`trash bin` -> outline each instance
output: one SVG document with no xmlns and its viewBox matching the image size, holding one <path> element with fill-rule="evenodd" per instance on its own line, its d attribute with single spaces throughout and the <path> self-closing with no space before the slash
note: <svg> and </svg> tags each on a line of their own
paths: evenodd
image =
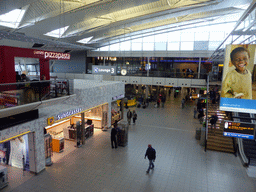
<svg viewBox="0 0 256 192">
<path fill-rule="evenodd" d="M 127 145 L 128 141 L 128 122 L 126 121 L 120 121 L 117 126 L 119 129 L 118 133 L 117 134 L 117 142 L 118 146 L 122 146 L 125 147 Z"/>
<path fill-rule="evenodd" d="M 204 127 L 202 127 L 201 130 L 200 145 L 203 146 L 205 145 L 205 134 L 206 128 Z"/>
<path fill-rule="evenodd" d="M 202 129 L 198 128 L 196 130 L 196 135 L 195 136 L 196 140 L 200 140 L 201 136 L 201 130 Z"/>
</svg>

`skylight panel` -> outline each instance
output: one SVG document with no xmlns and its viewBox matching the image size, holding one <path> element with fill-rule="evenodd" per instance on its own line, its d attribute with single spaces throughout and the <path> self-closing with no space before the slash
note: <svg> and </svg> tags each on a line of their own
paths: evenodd
<svg viewBox="0 0 256 192">
<path fill-rule="evenodd" d="M 78 41 L 77 40 L 78 43 L 87 44 L 93 37 L 92 35 L 91 37 L 85 38 Z"/>
<path fill-rule="evenodd" d="M 70 26 L 66 26 L 61 28 L 60 28 L 49 32 L 43 35 L 54 37 L 57 38 L 61 38 L 64 33 L 68 28 Z"/>
<path fill-rule="evenodd" d="M 5 14 L 1 15 L 0 16 L 0 25 L 12 28 L 18 28 L 19 24 L 21 21 L 25 13 L 25 10 L 19 9 L 15 9 Z"/>
</svg>

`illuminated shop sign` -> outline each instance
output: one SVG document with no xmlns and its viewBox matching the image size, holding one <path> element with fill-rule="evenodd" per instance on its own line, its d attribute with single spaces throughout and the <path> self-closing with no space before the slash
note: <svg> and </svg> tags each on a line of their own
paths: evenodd
<svg viewBox="0 0 256 192">
<path fill-rule="evenodd" d="M 234 122 L 230 121 L 225 121 L 224 126 L 224 130 L 223 135 L 225 136 L 232 137 L 243 138 L 250 139 L 254 139 L 254 134 L 255 124 L 247 123 Z"/>
<path fill-rule="evenodd" d="M 124 94 L 121 94 L 121 95 L 113 97 L 112 96 L 112 100 L 117 100 L 123 98 L 124 98 Z"/>
<path fill-rule="evenodd" d="M 34 50 L 34 55 L 36 55 L 40 57 L 44 57 L 46 59 L 51 59 L 66 60 L 70 60 L 70 54 L 68 53 L 51 52 L 47 51 L 40 51 L 36 50 L 35 52 Z"/>
<path fill-rule="evenodd" d="M 116 75 L 116 66 L 105 66 L 93 65 L 92 68 L 92 73 L 95 74 L 105 74 Z"/>
<path fill-rule="evenodd" d="M 78 109 L 71 110 L 67 112 L 62 113 L 58 115 L 57 116 L 57 120 L 59 120 L 65 118 L 69 116 L 71 116 L 82 111 L 82 108 L 78 108 Z"/>
</svg>

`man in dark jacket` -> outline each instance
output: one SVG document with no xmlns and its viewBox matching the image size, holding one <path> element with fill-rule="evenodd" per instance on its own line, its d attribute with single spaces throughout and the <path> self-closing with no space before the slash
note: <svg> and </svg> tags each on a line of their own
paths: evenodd
<svg viewBox="0 0 256 192">
<path fill-rule="evenodd" d="M 115 122 L 114 127 L 113 129 L 112 127 L 111 134 L 111 144 L 113 149 L 114 147 L 113 142 L 115 144 L 115 148 L 117 148 L 117 142 L 116 137 L 118 130 L 117 126 L 117 122 Z"/>
<path fill-rule="evenodd" d="M 211 125 L 211 129 L 213 129 L 214 126 L 214 132 L 213 130 L 215 136 L 216 124 L 217 120 L 218 122 L 218 117 L 216 112 L 215 114 L 211 116 L 210 121 Z"/>
<path fill-rule="evenodd" d="M 145 172 L 148 173 L 149 173 L 150 169 L 154 169 L 154 165 L 153 161 L 154 162 L 156 158 L 156 152 L 154 148 L 152 148 L 151 144 L 149 144 L 147 150 L 146 149 L 145 160 L 147 156 L 149 160 L 149 166 L 147 171 Z"/>
<path fill-rule="evenodd" d="M 131 121 L 132 115 L 132 111 L 131 113 L 130 108 L 127 113 L 127 118 L 129 126 Z"/>
</svg>

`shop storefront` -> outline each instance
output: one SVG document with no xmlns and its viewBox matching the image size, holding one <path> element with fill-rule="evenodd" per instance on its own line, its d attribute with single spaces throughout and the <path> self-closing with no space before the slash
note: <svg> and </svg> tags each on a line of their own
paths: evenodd
<svg viewBox="0 0 256 192">
<path fill-rule="evenodd" d="M 84 142 L 87 139 L 93 135 L 96 128 L 96 131 L 103 129 L 107 126 L 108 114 L 108 103 L 107 103 L 82 111 L 82 109 L 80 108 L 62 113 L 57 115 L 57 120 L 54 124 L 49 117 L 48 121 L 51 125 L 45 127 L 45 151 L 46 165 L 50 165 L 55 162 L 61 158 L 65 155 L 73 151 L 76 147 L 80 147 Z M 62 153 L 61 155 L 58 153 Z"/>
</svg>

